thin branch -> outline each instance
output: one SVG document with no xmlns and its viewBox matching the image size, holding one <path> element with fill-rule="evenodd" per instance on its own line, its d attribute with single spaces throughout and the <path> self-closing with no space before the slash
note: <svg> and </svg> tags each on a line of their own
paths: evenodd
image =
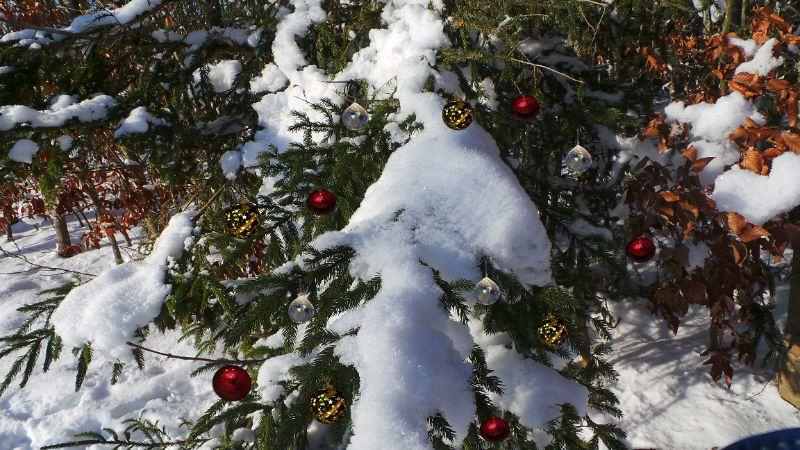
<svg viewBox="0 0 800 450">
<path fill-rule="evenodd" d="M 15 27 L 19 27 L 25 29 L 32 29 L 45 32 L 70 36 L 75 36 L 79 33 L 47 27 L 26 24 L 12 19 L 8 19 L 0 17 L 0 21 L 1 21 Z"/>
<path fill-rule="evenodd" d="M 267 361 L 267 359 L 245 360 L 214 359 L 198 357 L 192 357 L 176 355 L 161 352 L 147 348 L 131 342 L 126 342 L 127 345 L 143 350 L 171 358 L 186 360 L 210 362 L 230 364 L 259 364 Z"/>
<path fill-rule="evenodd" d="M 212 195 L 212 196 L 204 206 L 202 206 L 195 216 L 193 220 L 196 221 L 200 218 L 205 211 L 206 209 L 226 187 L 227 187 L 228 183 L 225 183 L 224 185 L 217 190 L 217 192 Z"/>
<path fill-rule="evenodd" d="M 61 271 L 73 273 L 95 277 L 95 274 L 81 272 L 63 268 L 59 268 L 42 265 L 29 261 L 25 256 L 17 254 L 11 253 L 0 247 L 0 252 L 2 252 L 4 256 L 17 258 L 22 260 L 27 263 L 36 267 L 51 270 Z"/>
<path fill-rule="evenodd" d="M 518 59 L 517 58 L 509 57 L 509 60 L 532 66 L 539 68 L 548 70 L 563 76 L 576 82 L 583 84 L 585 81 L 578 79 L 552 68 L 547 66 Z"/>
</svg>

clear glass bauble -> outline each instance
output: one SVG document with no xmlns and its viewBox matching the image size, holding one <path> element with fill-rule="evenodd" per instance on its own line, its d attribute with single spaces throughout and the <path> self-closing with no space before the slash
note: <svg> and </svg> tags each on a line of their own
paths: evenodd
<svg viewBox="0 0 800 450">
<path fill-rule="evenodd" d="M 354 102 L 343 112 L 341 120 L 348 129 L 356 131 L 365 127 L 369 119 L 369 116 L 365 108 L 359 104 Z"/>
<path fill-rule="evenodd" d="M 487 277 L 486 277 L 477 283 L 474 289 L 474 297 L 476 298 L 477 302 L 483 305 L 490 305 L 494 303 L 499 299 L 501 294 L 498 286 L 494 281 Z"/>
<path fill-rule="evenodd" d="M 564 166 L 572 172 L 580 174 L 588 170 L 592 163 L 592 158 L 590 153 L 583 147 L 578 144 L 569 151 L 564 159 Z"/>
<path fill-rule="evenodd" d="M 300 295 L 290 303 L 288 310 L 289 317 L 296 323 L 302 323 L 310 321 L 314 314 L 314 305 L 308 300 L 307 295 Z"/>
</svg>

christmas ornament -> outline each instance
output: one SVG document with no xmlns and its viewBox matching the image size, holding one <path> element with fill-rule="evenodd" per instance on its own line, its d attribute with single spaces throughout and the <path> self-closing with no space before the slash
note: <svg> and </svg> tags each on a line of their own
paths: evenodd
<svg viewBox="0 0 800 450">
<path fill-rule="evenodd" d="M 341 120 L 346 127 L 351 130 L 360 130 L 366 125 L 369 119 L 369 116 L 366 110 L 358 103 L 354 102 L 343 112 Z"/>
<path fill-rule="evenodd" d="M 523 119 L 529 119 L 536 116 L 540 108 L 540 104 L 534 97 L 528 96 L 519 96 L 513 100 L 511 107 L 513 114 L 517 117 Z"/>
<path fill-rule="evenodd" d="M 299 295 L 296 299 L 291 302 L 288 309 L 288 313 L 291 319 L 296 323 L 302 323 L 310 321 L 314 314 L 314 305 L 308 300 L 307 295 Z"/>
<path fill-rule="evenodd" d="M 546 345 L 552 347 L 559 347 L 566 339 L 568 334 L 567 327 L 564 321 L 551 314 L 546 317 L 546 318 L 542 325 L 538 329 L 539 340 Z"/>
<path fill-rule="evenodd" d="M 446 103 L 442 111 L 442 118 L 445 124 L 450 128 L 456 130 L 462 130 L 467 128 L 472 123 L 473 117 L 473 110 L 471 106 L 463 101 L 458 99 Z"/>
<path fill-rule="evenodd" d="M 507 438 L 510 432 L 510 428 L 507 421 L 498 417 L 490 417 L 481 424 L 480 431 L 481 437 L 490 442 L 495 443 L 499 442 Z"/>
<path fill-rule="evenodd" d="M 644 237 L 638 237 L 631 240 L 627 245 L 625 251 L 628 257 L 635 262 L 642 263 L 649 261 L 654 256 L 656 251 L 654 243 L 650 238 Z"/>
<path fill-rule="evenodd" d="M 478 303 L 485 305 L 490 305 L 496 302 L 499 298 L 501 294 L 499 288 L 495 282 L 488 277 L 484 277 L 481 281 L 477 283 L 474 289 L 474 295 Z"/>
<path fill-rule="evenodd" d="M 258 229 L 260 221 L 260 216 L 255 206 L 249 203 L 239 203 L 228 208 L 225 212 L 223 218 L 225 226 L 226 232 L 233 235 L 238 238 L 246 238 L 251 236 Z"/>
<path fill-rule="evenodd" d="M 591 154 L 583 147 L 579 145 L 575 145 L 567 154 L 563 162 L 566 167 L 573 172 L 579 174 L 585 172 L 591 166 L 592 160 Z"/>
<path fill-rule="evenodd" d="M 226 365 L 217 370 L 212 379 L 212 385 L 216 394 L 223 399 L 229 401 L 237 401 L 242 399 L 247 396 L 251 388 L 251 377 L 243 368 L 231 365 Z"/>
<path fill-rule="evenodd" d="M 310 397 L 310 406 L 314 419 L 325 424 L 331 424 L 336 422 L 344 416 L 347 410 L 347 406 L 344 396 L 329 384 L 323 388 L 318 390 Z"/>
<path fill-rule="evenodd" d="M 320 215 L 329 213 L 335 209 L 336 203 L 336 197 L 332 192 L 326 189 L 319 189 L 312 192 L 308 195 L 306 203 L 308 208 L 313 212 Z"/>
</svg>

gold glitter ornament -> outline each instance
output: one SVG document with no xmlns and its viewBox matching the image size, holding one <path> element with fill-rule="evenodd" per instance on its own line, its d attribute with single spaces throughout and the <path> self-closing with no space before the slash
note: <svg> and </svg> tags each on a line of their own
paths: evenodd
<svg viewBox="0 0 800 450">
<path fill-rule="evenodd" d="M 323 388 L 318 390 L 310 397 L 310 406 L 314 419 L 322 423 L 329 424 L 337 422 L 344 416 L 347 410 L 347 406 L 344 396 L 329 384 Z"/>
<path fill-rule="evenodd" d="M 445 124 L 450 128 L 456 130 L 462 130 L 467 128 L 472 123 L 473 117 L 473 110 L 471 106 L 463 101 L 458 99 L 446 103 L 442 111 L 442 118 Z"/>
<path fill-rule="evenodd" d="M 247 203 L 241 203 L 230 206 L 225 212 L 223 218 L 226 232 L 238 238 L 246 238 L 252 236 L 258 228 L 260 223 L 260 216 L 254 204 Z"/>
<path fill-rule="evenodd" d="M 555 316 L 550 313 L 538 330 L 539 341 L 550 347 L 557 347 L 564 343 L 568 334 L 567 327 L 564 321 Z"/>
</svg>

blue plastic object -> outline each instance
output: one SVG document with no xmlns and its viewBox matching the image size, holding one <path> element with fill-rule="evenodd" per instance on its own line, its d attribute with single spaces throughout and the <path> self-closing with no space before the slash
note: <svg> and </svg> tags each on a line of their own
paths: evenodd
<svg viewBox="0 0 800 450">
<path fill-rule="evenodd" d="M 753 436 L 744 439 L 724 447 L 722 450 L 800 450 L 800 428 L 791 428 Z"/>
</svg>

